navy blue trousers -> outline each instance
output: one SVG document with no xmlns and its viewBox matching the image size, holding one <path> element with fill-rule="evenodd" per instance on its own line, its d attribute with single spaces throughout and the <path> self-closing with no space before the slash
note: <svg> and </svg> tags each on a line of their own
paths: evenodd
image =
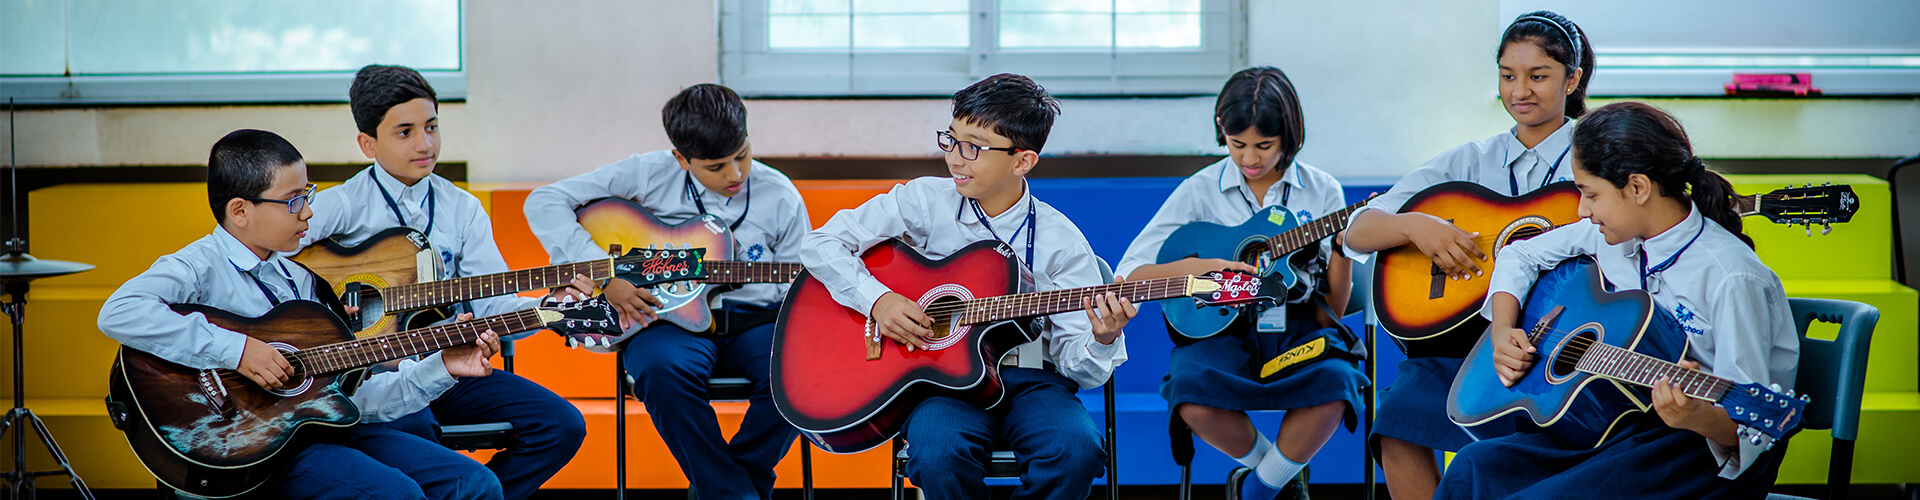
<svg viewBox="0 0 1920 500">
<path fill-rule="evenodd" d="M 1106 459 L 1100 432 L 1076 394 L 1078 385 L 1053 371 L 1027 368 L 1002 368 L 1005 398 L 990 411 L 974 404 L 947 397 L 933 397 L 921 403 L 909 417 L 904 431 L 908 461 L 905 472 L 929 499 L 988 499 L 989 491 L 984 479 L 991 452 L 1003 445 L 1013 450 L 1025 471 L 1013 499 L 1086 499 L 1095 479 L 1103 475 Z"/>
<path fill-rule="evenodd" d="M 1740 476 L 1730 480 L 1718 477 L 1721 467 L 1708 449 L 1707 439 L 1694 432 L 1667 427 L 1659 417 L 1650 413 L 1629 421 L 1625 427 L 1599 446 L 1591 449 L 1564 449 L 1545 433 L 1521 433 L 1473 443 L 1462 448 L 1448 467 L 1436 493 L 1435 499 L 1501 498 L 1506 499 L 1764 499 L 1777 476 L 1780 456 L 1786 452 L 1784 441 L 1760 456 Z"/>
<path fill-rule="evenodd" d="M 388 425 L 370 424 L 356 426 L 344 442 L 312 445 L 296 456 L 273 481 L 264 486 L 265 496 L 275 498 L 321 500 L 375 499 L 380 500 L 453 500 L 480 499 L 495 500 L 503 498 L 501 486 L 494 473 L 472 459 L 440 446 L 437 442 L 405 430 L 431 425 L 431 414 L 421 411 Z"/>
<path fill-rule="evenodd" d="M 486 465 L 498 478 L 507 500 L 527 499 L 571 460 L 587 435 L 583 416 L 574 405 L 539 384 L 510 372 L 495 370 L 487 376 L 462 378 L 454 386 L 430 404 L 430 411 L 417 418 L 411 417 L 387 423 L 371 425 L 388 427 L 433 441 L 437 447 L 439 426 L 502 422 L 510 422 L 516 430 L 515 442 L 508 448 L 493 455 Z"/>
<path fill-rule="evenodd" d="M 772 496 L 775 477 L 773 469 L 798 438 L 798 431 L 780 415 L 771 398 L 770 387 L 773 323 L 767 323 L 728 335 L 715 337 L 693 333 L 663 320 L 647 327 L 628 340 L 623 350 L 623 366 L 634 379 L 634 395 L 643 402 L 658 433 L 701 499 L 766 499 Z M 713 377 L 744 377 L 753 383 L 754 392 L 738 432 L 728 441 L 721 431 L 714 409 L 707 400 L 707 380 Z"/>
</svg>

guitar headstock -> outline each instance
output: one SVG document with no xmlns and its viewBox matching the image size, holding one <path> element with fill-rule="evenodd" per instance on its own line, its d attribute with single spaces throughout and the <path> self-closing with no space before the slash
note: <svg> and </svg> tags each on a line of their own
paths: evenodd
<svg viewBox="0 0 1920 500">
<path fill-rule="evenodd" d="M 1775 223 L 1806 226 L 1810 235 L 1810 225 L 1823 225 L 1823 234 L 1831 233 L 1831 223 L 1843 223 L 1849 221 L 1858 208 L 1859 200 L 1849 185 L 1830 185 L 1814 186 L 1810 183 L 1798 188 L 1790 186 L 1764 194 L 1735 196 L 1735 211 L 1743 216 L 1760 215 Z"/>
<path fill-rule="evenodd" d="M 706 248 L 658 249 L 649 249 L 636 248 L 630 250 L 624 255 L 614 260 L 614 276 L 631 281 L 637 287 L 646 287 L 679 281 L 707 279 L 707 271 L 703 263 Z"/>
<path fill-rule="evenodd" d="M 1798 431 L 1809 399 L 1805 394 L 1797 397 L 1790 390 L 1783 393 L 1778 391 L 1778 384 L 1770 388 L 1756 383 L 1734 385 L 1726 390 L 1718 404 L 1727 410 L 1729 417 L 1742 426 L 1741 435 L 1753 444 L 1764 444 L 1768 446 Z"/>
<path fill-rule="evenodd" d="M 603 296 L 582 300 L 573 299 L 570 295 L 557 299 L 546 299 L 539 307 L 541 319 L 545 322 L 545 328 L 568 338 L 571 343 L 582 342 L 605 343 L 611 345 L 611 340 L 622 333 L 618 314 Z"/>
<path fill-rule="evenodd" d="M 1255 275 L 1230 271 L 1216 271 L 1198 276 L 1189 276 L 1187 294 L 1196 300 L 1196 306 L 1232 306 L 1246 304 L 1261 300 L 1277 301 L 1285 297 L 1286 290 L 1275 280 L 1263 279 Z"/>
</svg>

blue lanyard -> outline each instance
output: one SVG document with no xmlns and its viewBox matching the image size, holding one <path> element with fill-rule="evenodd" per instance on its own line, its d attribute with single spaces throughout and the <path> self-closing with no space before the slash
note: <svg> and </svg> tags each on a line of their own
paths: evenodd
<svg viewBox="0 0 1920 500">
<path fill-rule="evenodd" d="M 239 273 L 251 279 L 257 287 L 265 296 L 272 306 L 277 306 L 281 304 L 282 300 L 256 276 L 252 273 L 242 269 L 236 264 L 230 263 Z M 286 277 L 290 286 L 296 286 L 294 291 L 297 296 L 297 285 L 293 283 L 289 272 L 285 269 L 282 263 L 280 267 L 283 277 Z M 264 262 L 259 265 L 266 265 Z"/>
<path fill-rule="evenodd" d="M 685 193 L 695 203 L 698 210 L 703 215 L 708 214 L 698 190 L 694 186 L 694 179 L 689 171 L 686 175 Z M 751 205 L 751 182 L 743 181 L 743 193 L 746 197 L 744 207 L 739 217 L 729 225 L 729 231 L 736 231 L 750 211 Z"/>
<path fill-rule="evenodd" d="M 370 170 L 368 174 L 374 182 L 399 223 L 404 226 L 412 227 L 391 195 L 373 173 Z M 437 201 L 433 195 L 433 187 L 430 181 L 422 178 L 421 182 L 430 182 L 427 186 L 427 210 L 428 220 L 427 225 L 423 232 L 424 236 L 430 236 L 434 226 Z"/>
<path fill-rule="evenodd" d="M 1700 228 L 1692 238 L 1669 258 L 1650 269 L 1647 266 L 1647 253 L 1643 241 L 1639 254 L 1639 261 L 1641 272 L 1641 290 L 1647 290 L 1649 277 L 1654 274 L 1660 273 L 1673 265 L 1677 260 L 1702 234 L 1708 221 L 1702 220 Z"/>
<path fill-rule="evenodd" d="M 1036 210 L 1033 202 L 1029 201 L 1028 206 L 1029 210 L 1025 220 L 1023 226 L 1016 229 L 1012 236 L 1016 239 L 1023 230 L 1027 236 L 1026 258 L 1023 263 L 1031 273 L 1034 259 Z M 989 219 L 979 205 L 977 200 L 969 198 L 970 205 L 975 213 L 978 221 L 989 230 L 995 239 L 1012 244 L 1008 240 L 1000 238 L 990 223 Z"/>
<path fill-rule="evenodd" d="M 1572 145 L 1570 144 L 1563 152 L 1546 173 L 1537 189 L 1551 183 L 1553 178 L 1562 162 L 1570 152 Z M 1509 158 L 1502 158 L 1510 161 L 1505 162 L 1509 170 L 1511 196 L 1520 196 L 1519 185 L 1512 165 Z M 1510 148 L 1506 153 L 1510 156 Z"/>
</svg>

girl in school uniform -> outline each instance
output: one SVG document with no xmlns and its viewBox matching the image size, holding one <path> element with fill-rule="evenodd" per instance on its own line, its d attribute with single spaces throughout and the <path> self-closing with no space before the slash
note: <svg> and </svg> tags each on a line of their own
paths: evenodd
<svg viewBox="0 0 1920 500">
<path fill-rule="evenodd" d="M 1189 427 L 1195 435 L 1245 465 L 1229 477 L 1229 495 L 1262 500 L 1284 497 L 1305 499 L 1304 477 L 1298 474 L 1344 420 L 1351 430 L 1360 401 L 1358 390 L 1367 383 L 1354 358 L 1325 355 L 1271 381 L 1262 382 L 1258 367 L 1283 352 L 1318 337 L 1328 337 L 1337 351 L 1351 345 L 1350 332 L 1338 331 L 1338 312 L 1344 311 L 1351 285 L 1348 260 L 1332 252 L 1330 240 L 1304 251 L 1317 254 L 1307 264 L 1301 281 L 1313 290 L 1293 303 L 1271 309 L 1285 328 L 1254 328 L 1219 334 L 1174 348 L 1161 391 L 1169 403 L 1174 428 Z M 1169 233 L 1188 223 L 1200 221 L 1237 226 L 1265 207 L 1276 206 L 1303 222 L 1341 210 L 1345 204 L 1341 185 L 1327 172 L 1294 160 L 1304 141 L 1304 124 L 1295 90 L 1284 73 L 1273 67 L 1247 68 L 1228 79 L 1216 104 L 1216 137 L 1231 155 L 1195 173 L 1178 187 L 1127 250 L 1116 274 L 1134 280 L 1228 269 L 1252 273 L 1254 266 L 1229 260 L 1189 258 L 1162 264 L 1153 263 Z M 1287 410 L 1275 440 L 1253 427 L 1246 411 Z"/>
<path fill-rule="evenodd" d="M 1495 191 L 1517 196 L 1572 177 L 1567 162 L 1575 120 L 1585 112 L 1585 92 L 1593 71 L 1593 52 L 1585 33 L 1572 22 L 1553 12 L 1539 11 L 1517 17 L 1503 33 L 1497 55 L 1499 87 L 1504 107 L 1516 123 L 1511 130 L 1448 150 L 1401 178 L 1388 192 L 1378 196 L 1352 215 L 1343 240 L 1345 255 L 1364 264 L 1373 252 L 1413 244 L 1451 276 L 1469 276 L 1481 272 L 1477 262 L 1487 258 L 1469 234 L 1436 217 L 1421 213 L 1397 213 L 1411 196 L 1438 183 L 1453 181 L 1472 181 Z M 1370 445 L 1377 446 L 1391 496 L 1398 499 L 1430 498 L 1441 476 L 1434 450 L 1457 451 L 1472 440 L 1447 418 L 1444 399 L 1463 360 L 1449 357 L 1420 357 L 1403 361 L 1392 384 L 1381 390 Z"/>
<path fill-rule="evenodd" d="M 1491 319 L 1496 368 L 1501 383 L 1510 386 L 1537 360 L 1525 332 L 1516 326 L 1520 301 L 1540 273 L 1571 257 L 1592 256 L 1613 288 L 1647 290 L 1658 306 L 1674 314 L 1689 345 L 1682 366 L 1742 383 L 1777 384 L 1791 390 L 1797 365 L 1799 340 L 1779 278 L 1757 258 L 1732 206 L 1732 186 L 1694 157 L 1685 132 L 1672 116 L 1644 103 L 1622 102 L 1596 109 L 1574 131 L 1572 169 L 1581 197 L 1578 222 L 1507 247 L 1500 252 L 1485 313 Z M 1628 419 L 1624 429 L 1593 449 L 1562 449 L 1545 433 L 1523 433 L 1472 443 L 1459 452 L 1445 475 L 1436 498 L 1764 498 L 1775 477 L 1783 447 L 1770 450 L 1737 436 L 1736 425 L 1722 408 L 1686 396 L 1675 384 L 1662 378 L 1653 389 L 1653 412 Z"/>
</svg>

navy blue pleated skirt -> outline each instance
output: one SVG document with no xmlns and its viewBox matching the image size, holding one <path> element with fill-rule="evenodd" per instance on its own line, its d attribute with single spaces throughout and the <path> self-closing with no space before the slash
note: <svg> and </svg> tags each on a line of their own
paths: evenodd
<svg viewBox="0 0 1920 500">
<path fill-rule="evenodd" d="M 1326 333 L 1312 318 L 1311 307 L 1295 305 L 1289 317 L 1289 328 L 1285 334 L 1259 334 L 1250 332 L 1217 335 L 1175 347 L 1171 350 L 1169 372 L 1163 379 L 1160 393 L 1168 402 L 1170 411 L 1179 405 L 1190 403 L 1217 408 L 1244 411 L 1265 411 L 1304 408 L 1337 401 L 1349 402 L 1344 422 L 1350 431 L 1357 425 L 1359 412 L 1364 408 L 1359 391 L 1369 383 L 1356 360 L 1330 355 L 1296 368 L 1293 372 L 1268 383 L 1260 383 L 1256 367 L 1271 357 L 1259 355 L 1252 335 L 1266 335 L 1267 351 L 1281 351 Z"/>
<path fill-rule="evenodd" d="M 1449 465 L 1436 494 L 1435 499 L 1478 499 L 1482 498 L 1523 499 L 1763 499 L 1775 480 L 1786 442 L 1761 455 L 1738 477 L 1730 480 L 1718 477 L 1721 467 L 1708 449 L 1708 440 L 1695 432 L 1667 427 L 1657 415 L 1649 413 L 1634 419 L 1626 429 L 1595 448 L 1576 450 L 1561 449 L 1548 434 L 1522 433 L 1473 443 L 1460 451 Z"/>
<path fill-rule="evenodd" d="M 1398 373 L 1392 385 L 1381 389 L 1378 408 L 1372 428 L 1374 436 L 1387 436 L 1432 449 L 1456 452 L 1474 440 L 1448 418 L 1446 402 L 1450 387 L 1464 360 L 1460 358 L 1432 357 L 1406 359 L 1398 365 Z"/>
</svg>

